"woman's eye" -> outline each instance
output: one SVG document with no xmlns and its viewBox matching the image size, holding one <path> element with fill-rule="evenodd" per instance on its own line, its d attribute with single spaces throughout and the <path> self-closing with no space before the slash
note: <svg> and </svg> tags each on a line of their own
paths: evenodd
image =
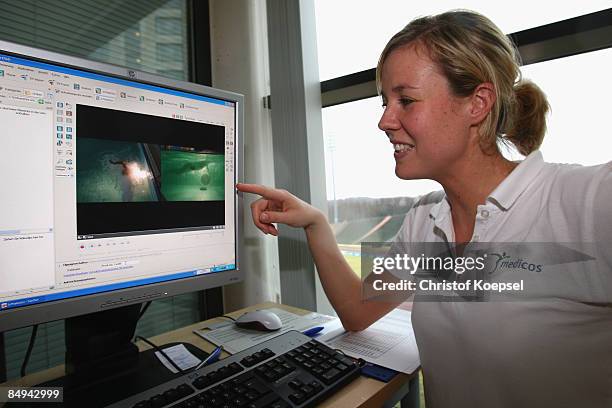
<svg viewBox="0 0 612 408">
<path fill-rule="evenodd" d="M 400 98 L 399 101 L 401 105 L 405 107 L 406 106 L 407 106 L 414 101 L 408 98 Z"/>
</svg>

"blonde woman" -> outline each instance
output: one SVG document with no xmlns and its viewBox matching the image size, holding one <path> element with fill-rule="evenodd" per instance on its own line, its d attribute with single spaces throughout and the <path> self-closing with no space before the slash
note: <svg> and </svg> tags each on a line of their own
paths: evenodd
<svg viewBox="0 0 612 408">
<path fill-rule="evenodd" d="M 545 288 L 540 300 L 508 302 L 419 302 L 413 306 L 413 323 L 422 363 L 427 407 L 612 407 L 612 251 L 608 249 L 612 238 L 612 164 L 589 167 L 545 163 L 538 149 L 545 134 L 546 97 L 535 84 L 521 79 L 517 51 L 507 37 L 487 18 L 471 11 L 454 11 L 414 20 L 392 38 L 382 52 L 377 68 L 377 83 L 385 110 L 378 124 L 393 146 L 397 176 L 403 179 L 431 179 L 440 182 L 445 192 L 422 196 L 407 215 L 397 240 L 407 242 L 441 242 L 451 246 L 476 242 L 592 242 L 594 262 L 584 264 L 587 272 L 576 272 L 574 264 L 556 265 L 536 275 Z M 263 196 L 251 205 L 254 223 L 266 234 L 278 235 L 274 222 L 304 228 L 325 291 L 347 330 L 362 330 L 398 305 L 393 302 L 365 302 L 361 296 L 361 283 L 342 256 L 324 214 L 285 191 L 241 183 L 237 189 Z M 519 163 L 506 160 L 498 149 L 499 142 L 513 144 L 526 158 Z M 576 283 L 558 288 L 559 281 Z"/>
</svg>

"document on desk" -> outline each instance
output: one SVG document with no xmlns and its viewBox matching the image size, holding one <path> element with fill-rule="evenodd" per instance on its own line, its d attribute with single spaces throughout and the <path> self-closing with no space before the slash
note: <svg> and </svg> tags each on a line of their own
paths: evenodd
<svg viewBox="0 0 612 408">
<path fill-rule="evenodd" d="M 357 358 L 362 358 L 368 362 L 398 371 L 410 374 L 420 366 L 420 360 L 411 321 L 411 312 L 400 309 L 395 309 L 365 330 L 358 332 L 346 332 L 342 326 L 335 322 L 327 324 L 323 335 L 316 338 L 332 348 L 342 350 L 345 354 Z"/>
<path fill-rule="evenodd" d="M 286 332 L 292 330 L 303 331 L 312 327 L 324 325 L 325 323 L 338 319 L 334 317 L 316 313 L 310 313 L 306 315 L 300 315 L 276 308 L 264 309 L 273 312 L 278 315 L 282 323 L 282 329 L 272 332 L 264 332 L 239 328 L 231 322 L 224 326 L 209 330 L 205 328 L 194 330 L 194 333 L 219 346 L 223 346 L 224 350 L 232 354 L 236 353 Z"/>
</svg>

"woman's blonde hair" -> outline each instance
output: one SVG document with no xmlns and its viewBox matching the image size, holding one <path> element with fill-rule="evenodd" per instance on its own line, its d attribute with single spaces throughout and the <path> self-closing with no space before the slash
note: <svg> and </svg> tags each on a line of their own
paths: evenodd
<svg viewBox="0 0 612 408">
<path fill-rule="evenodd" d="M 522 79 L 519 67 L 521 63 L 517 49 L 510 39 L 489 19 L 475 12 L 464 10 L 454 10 L 439 15 L 417 18 L 390 39 L 380 56 L 376 73 L 377 88 L 380 94 L 382 66 L 389 55 L 398 48 L 411 44 L 422 46 L 427 52 L 432 61 L 437 64 L 447 79 L 454 94 L 459 97 L 470 96 L 479 84 L 488 82 L 493 84 L 496 94 L 496 100 L 489 114 L 481 124 L 479 130 L 481 148 L 485 151 L 497 150 L 497 140 L 513 143 L 521 154 L 526 155 L 537 149 L 541 145 L 546 129 L 546 117 L 549 107 L 545 94 L 534 83 Z"/>
</svg>

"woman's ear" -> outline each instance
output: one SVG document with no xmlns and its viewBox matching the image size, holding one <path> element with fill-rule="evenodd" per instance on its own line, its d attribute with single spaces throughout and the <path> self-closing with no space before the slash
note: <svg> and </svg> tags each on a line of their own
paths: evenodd
<svg viewBox="0 0 612 408">
<path fill-rule="evenodd" d="M 496 100 L 496 96 L 495 89 L 492 83 L 488 82 L 479 84 L 472 94 L 471 98 L 470 115 L 472 125 L 478 125 L 485 119 L 493 107 Z"/>
</svg>

